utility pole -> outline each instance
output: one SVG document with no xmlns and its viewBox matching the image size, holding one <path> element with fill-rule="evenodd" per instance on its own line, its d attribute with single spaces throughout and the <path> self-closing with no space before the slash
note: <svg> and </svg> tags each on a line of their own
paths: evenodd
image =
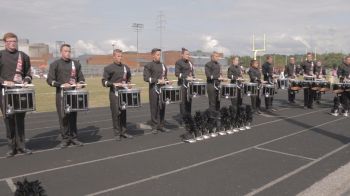
<svg viewBox="0 0 350 196">
<path fill-rule="evenodd" d="M 163 37 L 163 31 L 165 28 L 165 22 L 166 24 L 165 16 L 161 10 L 157 16 L 157 27 L 159 30 L 160 35 L 159 33 L 160 47 L 161 50 L 163 45 L 163 42 L 162 44 L 163 40 L 162 41 Z"/>
<path fill-rule="evenodd" d="M 140 23 L 134 23 L 133 22 L 132 27 L 136 33 L 136 48 L 138 54 L 139 48 L 139 32 L 141 32 L 144 27 L 144 25 Z"/>
</svg>

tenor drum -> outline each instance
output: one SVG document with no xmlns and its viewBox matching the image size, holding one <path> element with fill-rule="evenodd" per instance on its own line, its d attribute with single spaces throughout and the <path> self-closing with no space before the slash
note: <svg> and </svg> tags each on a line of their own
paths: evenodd
<svg viewBox="0 0 350 196">
<path fill-rule="evenodd" d="M 257 96 L 258 94 L 258 83 L 245 83 L 243 84 L 244 90 L 244 94 L 248 96 Z"/>
<path fill-rule="evenodd" d="M 273 97 L 275 93 L 275 86 L 272 84 L 263 84 L 263 95 L 266 97 Z"/>
<path fill-rule="evenodd" d="M 5 89 L 5 107 L 6 115 L 10 115 L 10 114 L 26 112 L 34 111 L 36 110 L 35 99 L 35 93 L 34 89 L 26 88 L 15 88 L 13 89 Z"/>
<path fill-rule="evenodd" d="M 190 82 L 189 85 L 189 92 L 191 97 L 195 97 L 204 96 L 206 95 L 206 83 L 204 82 Z"/>
<path fill-rule="evenodd" d="M 177 103 L 181 103 L 182 99 L 182 97 L 181 88 L 177 86 L 166 85 L 162 87 L 161 88 L 161 93 L 162 101 L 167 104 Z"/>
<path fill-rule="evenodd" d="M 88 91 L 81 89 L 77 89 L 75 90 L 67 90 L 63 92 L 64 98 L 63 102 L 64 106 L 65 113 L 75 112 L 82 111 L 87 111 L 88 109 Z"/>
<path fill-rule="evenodd" d="M 290 83 L 290 89 L 293 91 L 299 91 L 302 87 L 302 82 L 298 80 L 291 80 Z"/>
<path fill-rule="evenodd" d="M 230 98 L 236 98 L 238 94 L 237 87 L 237 85 L 235 84 L 222 84 L 221 87 L 221 98 L 229 99 Z"/>
<path fill-rule="evenodd" d="M 140 89 L 122 89 L 117 91 L 119 99 L 119 107 L 124 110 L 124 109 L 128 108 L 132 108 L 141 107 L 141 100 L 140 93 Z"/>
<path fill-rule="evenodd" d="M 333 93 L 338 94 L 340 94 L 344 92 L 343 83 L 333 83 L 332 85 L 332 89 Z"/>
</svg>

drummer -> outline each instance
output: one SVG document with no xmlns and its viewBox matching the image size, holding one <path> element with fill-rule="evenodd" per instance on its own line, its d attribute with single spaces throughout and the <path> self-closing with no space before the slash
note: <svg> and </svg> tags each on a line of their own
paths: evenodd
<svg viewBox="0 0 350 196">
<path fill-rule="evenodd" d="M 339 79 L 341 83 L 350 83 L 350 56 L 347 56 L 344 63 L 338 67 L 338 71 L 337 72 Z M 344 110 L 343 113 L 344 116 L 348 116 L 348 114 L 350 107 L 350 93 L 349 88 L 342 93 L 342 94 L 341 98 Z M 339 112 L 341 112 L 340 110 Z"/>
<path fill-rule="evenodd" d="M 190 53 L 186 48 L 182 48 L 181 55 L 181 59 L 177 60 L 175 64 L 175 75 L 178 79 L 178 86 L 181 86 L 182 96 L 182 103 L 180 103 L 180 111 L 181 117 L 182 117 L 187 114 L 191 114 L 192 101 L 192 97 L 191 96 L 186 93 L 188 93 L 189 83 L 190 82 L 195 78 L 194 69 L 193 65 L 189 59 L 190 59 Z"/>
<path fill-rule="evenodd" d="M 313 57 L 312 53 L 307 53 L 307 59 L 301 65 L 302 71 L 304 76 L 315 77 L 314 72 L 313 74 L 314 67 L 316 63 L 313 61 Z M 315 91 L 310 88 L 304 88 L 304 109 L 310 108 L 308 109 L 313 109 L 313 102 Z"/>
<path fill-rule="evenodd" d="M 151 115 L 151 119 L 152 133 L 157 135 L 158 131 L 165 132 L 169 132 L 169 130 L 164 128 L 165 107 L 166 107 L 165 103 L 161 99 L 160 94 L 161 90 L 160 88 L 169 82 L 167 78 L 167 67 L 160 61 L 161 55 L 161 49 L 153 48 L 151 53 L 153 60 L 149 63 L 145 65 L 143 73 L 144 81 L 149 83 L 149 98 Z"/>
<path fill-rule="evenodd" d="M 5 49 L 0 51 L 0 90 L 6 86 L 12 87 L 16 84 L 22 84 L 26 85 L 32 82 L 31 69 L 31 65 L 29 56 L 22 51 L 18 51 L 17 36 L 13 33 L 7 33 L 3 35 L 3 40 L 5 45 Z M 0 98 L 1 108 L 6 128 L 6 134 L 8 142 L 8 146 L 9 150 L 6 155 L 7 157 L 11 157 L 18 153 L 30 154 L 33 152 L 25 147 L 25 112 L 21 113 L 17 113 L 10 115 L 6 115 L 5 106 L 3 101 L 4 99 L 1 94 Z"/>
<path fill-rule="evenodd" d="M 219 93 L 220 83 L 223 78 L 222 79 L 221 67 L 220 63 L 218 61 L 220 57 L 218 52 L 214 51 L 211 55 L 211 61 L 205 64 L 205 73 L 207 80 L 207 89 L 209 104 L 209 110 L 211 113 L 211 117 L 214 118 L 218 118 L 218 114 L 220 109 L 220 104 Z"/>
<path fill-rule="evenodd" d="M 249 69 L 248 74 L 250 78 L 250 82 L 254 83 L 258 83 L 259 87 L 261 84 L 261 73 L 258 67 L 258 63 L 257 60 L 251 60 L 250 64 L 250 68 Z M 261 101 L 259 95 L 260 97 L 260 90 L 258 90 L 257 96 L 251 96 L 251 103 L 253 111 L 254 112 L 259 115 L 261 114 L 261 110 L 260 105 L 261 105 Z"/>
<path fill-rule="evenodd" d="M 81 68 L 81 64 L 77 61 L 71 59 L 71 46 L 68 44 L 62 44 L 60 48 L 61 58 L 57 60 L 50 64 L 49 72 L 48 74 L 47 83 L 51 86 L 56 88 L 56 109 L 58 114 L 60 127 L 61 131 L 62 141 L 60 145 L 61 148 L 67 148 L 70 144 L 78 146 L 82 146 L 84 144 L 77 139 L 77 112 L 65 113 L 62 103 L 61 90 L 72 90 L 75 85 L 76 89 L 80 89 L 84 87 L 85 81 Z"/>
<path fill-rule="evenodd" d="M 325 80 L 326 78 L 326 70 L 324 66 L 323 66 L 321 61 L 317 61 L 316 64 L 316 66 L 314 68 L 314 75 L 316 76 L 316 80 Z M 315 100 L 317 104 L 320 104 L 321 96 L 321 92 L 319 91 L 318 90 L 315 94 Z"/>
<path fill-rule="evenodd" d="M 296 78 L 298 74 L 297 65 L 295 63 L 295 57 L 293 56 L 292 55 L 289 59 L 289 63 L 285 66 L 285 70 L 284 71 L 285 77 L 287 77 L 289 79 L 294 79 Z M 294 104 L 295 102 L 295 91 L 292 91 L 290 87 L 288 89 L 288 101 L 290 104 Z"/>
<path fill-rule="evenodd" d="M 122 50 L 116 48 L 113 52 L 113 63 L 105 67 L 102 80 L 102 86 L 110 88 L 109 95 L 111 114 L 112 112 L 113 130 L 116 141 L 120 141 L 122 137 L 123 138 L 127 138 L 131 139 L 134 136 L 127 134 L 126 121 L 126 110 L 121 108 L 118 97 L 118 90 L 119 90 L 131 87 L 130 85 L 131 77 L 131 73 L 129 67 L 125 64 L 122 63 Z"/>
<path fill-rule="evenodd" d="M 238 56 L 234 56 L 232 59 L 232 63 L 229 67 L 228 69 L 227 76 L 231 81 L 231 83 L 235 84 L 240 85 L 240 81 L 242 81 L 243 80 L 242 71 L 239 60 L 239 58 Z M 242 105 L 242 100 L 241 89 L 239 88 L 237 88 L 237 98 L 233 98 L 231 99 L 232 105 L 233 106 L 237 108 L 241 105 Z"/>
<path fill-rule="evenodd" d="M 266 61 L 262 66 L 262 71 L 264 79 L 264 81 L 268 84 L 274 84 L 273 71 L 273 58 L 271 55 L 267 55 L 266 57 Z M 268 97 L 265 96 L 265 107 L 267 111 L 271 110 L 272 111 L 276 111 L 273 107 L 272 109 L 273 96 L 275 95 L 272 95 Z"/>
</svg>

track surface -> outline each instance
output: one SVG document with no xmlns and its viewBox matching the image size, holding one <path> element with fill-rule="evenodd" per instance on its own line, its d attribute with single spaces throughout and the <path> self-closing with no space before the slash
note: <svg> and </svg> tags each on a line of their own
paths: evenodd
<svg viewBox="0 0 350 196">
<path fill-rule="evenodd" d="M 297 94 L 297 105 L 291 106 L 286 103 L 286 93 L 280 90 L 275 99 L 276 112 L 255 116 L 252 129 L 225 136 L 221 136 L 192 144 L 182 143 L 180 136 L 185 132 L 178 122 L 179 105 L 175 104 L 168 105 L 166 111 L 167 128 L 171 129 L 170 133 L 151 134 L 149 130 L 137 128 L 139 123 L 144 123 L 150 118 L 149 105 L 145 104 L 140 108 L 127 110 L 129 133 L 135 135 L 134 139 L 117 142 L 113 139 L 111 116 L 109 108 L 95 108 L 86 113 L 78 113 L 79 139 L 87 144 L 82 147 L 73 147 L 61 150 L 57 148 L 60 142 L 57 113 L 40 113 L 28 114 L 26 120 L 26 130 L 27 146 L 33 150 L 35 154 L 10 158 L 5 158 L 7 147 L 3 120 L 0 125 L 0 195 L 12 195 L 13 183 L 26 177 L 30 180 L 40 180 L 50 196 L 58 195 L 63 196 L 94 195 L 196 195 L 295 195 L 310 186 L 341 166 L 350 161 L 350 123 L 348 118 L 340 116 L 336 117 L 329 115 L 331 104 L 332 94 L 323 95 L 322 104 L 317 106 L 312 110 L 305 110 L 301 107 L 303 94 Z M 193 111 L 206 109 L 208 106 L 207 97 L 194 99 Z M 225 100 L 221 105 L 228 106 L 230 102 Z M 244 102 L 250 101 L 245 97 Z"/>
</svg>

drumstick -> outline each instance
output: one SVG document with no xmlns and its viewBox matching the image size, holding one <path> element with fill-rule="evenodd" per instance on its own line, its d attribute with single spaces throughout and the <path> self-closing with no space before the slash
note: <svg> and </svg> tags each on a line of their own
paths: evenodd
<svg viewBox="0 0 350 196">
<path fill-rule="evenodd" d="M 23 87 L 25 86 L 30 87 L 34 87 L 34 85 L 32 84 L 25 84 L 27 85 L 23 84 L 13 84 L 15 85 L 2 84 L 4 86 L 8 86 L 6 87 L 10 86 Z"/>
<path fill-rule="evenodd" d="M 74 84 L 72 85 L 68 86 L 69 87 L 75 87 L 79 85 Z M 87 84 L 83 83 L 85 84 L 80 84 L 80 86 L 87 86 Z M 63 88 L 66 86 L 62 85 L 59 87 Z"/>
</svg>

